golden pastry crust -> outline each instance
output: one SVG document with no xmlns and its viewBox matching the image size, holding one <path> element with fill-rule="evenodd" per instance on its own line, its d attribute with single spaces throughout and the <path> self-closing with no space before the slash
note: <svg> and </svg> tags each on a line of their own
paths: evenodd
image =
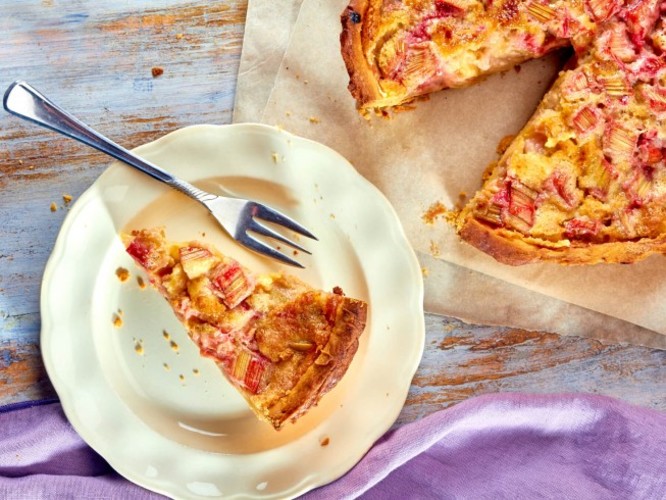
<svg viewBox="0 0 666 500">
<path fill-rule="evenodd" d="M 550 262 L 568 265 L 587 265 L 603 263 L 610 263 L 629 264 L 640 261 L 652 254 L 666 254 L 666 234 L 658 238 L 596 244 L 579 242 L 560 248 L 541 246 L 536 241 L 529 242 L 509 232 L 505 232 L 489 226 L 473 218 L 467 218 L 459 228 L 459 233 L 462 239 L 491 256 L 502 263 L 514 266 L 540 262 Z M 549 243 L 544 241 L 544 246 Z"/>
<path fill-rule="evenodd" d="M 226 377 L 246 399 L 256 415 L 278 429 L 289 419 L 296 420 L 319 401 L 321 397 L 334 387 L 347 370 L 357 350 L 359 338 L 365 327 L 367 316 L 367 305 L 364 301 L 346 297 L 338 287 L 331 293 L 314 289 L 294 276 L 283 274 L 255 275 L 232 259 L 221 254 L 214 248 L 201 242 L 167 243 L 163 229 L 140 229 L 123 236 L 127 251 L 148 274 L 151 282 L 170 304 L 203 356 L 213 359 Z"/>
<path fill-rule="evenodd" d="M 340 37 L 342 55 L 350 78 L 348 89 L 357 102 L 358 108 L 363 108 L 370 103 L 381 103 L 383 98 L 376 78 L 371 68 L 363 55 L 363 30 L 364 24 L 362 20 L 366 15 L 370 0 L 353 0 L 341 15 L 342 31 Z"/>
<path fill-rule="evenodd" d="M 277 371 L 286 374 L 294 374 L 285 385 L 292 388 L 285 394 L 280 384 L 269 385 L 264 393 L 249 398 L 250 403 L 263 413 L 264 417 L 277 428 L 288 418 L 295 419 L 306 413 L 320 398 L 334 387 L 345 373 L 358 348 L 358 340 L 364 328 L 367 312 L 366 304 L 361 301 L 339 296 L 339 300 L 335 300 L 333 326 L 329 333 L 323 339 L 312 339 L 314 346 L 310 349 L 305 350 L 305 342 L 287 359 L 277 362 Z M 326 329 L 325 323 L 330 322 L 324 316 L 326 297 L 318 293 L 306 296 L 305 301 L 321 302 L 311 311 L 313 317 L 309 319 L 311 333 Z M 275 311 L 258 329 L 257 336 L 272 339 L 288 337 L 293 332 L 283 332 L 284 324 L 271 319 L 282 312 Z M 259 349 L 263 351 L 264 347 L 259 339 Z"/>
</svg>

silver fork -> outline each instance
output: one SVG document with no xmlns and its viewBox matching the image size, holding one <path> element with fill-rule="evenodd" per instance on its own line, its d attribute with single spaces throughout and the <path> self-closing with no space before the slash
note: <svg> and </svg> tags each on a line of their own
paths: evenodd
<svg viewBox="0 0 666 500">
<path fill-rule="evenodd" d="M 250 249 L 288 264 L 303 268 L 303 265 L 259 239 L 254 234 L 263 235 L 281 242 L 307 254 L 312 253 L 279 232 L 260 222 L 259 219 L 281 226 L 309 238 L 317 240 L 314 235 L 291 218 L 263 204 L 249 200 L 215 195 L 201 190 L 187 182 L 142 159 L 95 131 L 75 117 L 59 107 L 27 83 L 17 80 L 9 86 L 4 96 L 3 105 L 8 112 L 32 122 L 68 136 L 105 153 L 141 171 L 202 203 L 219 223 L 236 241 Z"/>
</svg>

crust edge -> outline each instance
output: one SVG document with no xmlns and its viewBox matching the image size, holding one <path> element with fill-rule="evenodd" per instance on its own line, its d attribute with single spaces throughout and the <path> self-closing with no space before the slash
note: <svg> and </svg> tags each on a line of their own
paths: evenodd
<svg viewBox="0 0 666 500">
<path fill-rule="evenodd" d="M 374 107 L 373 103 L 382 99 L 383 97 L 379 89 L 379 84 L 365 58 L 363 51 L 363 34 L 362 29 L 366 21 L 353 22 L 354 15 L 360 15 L 362 20 L 369 12 L 369 0 L 352 0 L 341 15 L 342 30 L 340 34 L 341 53 L 350 79 L 348 86 L 349 91 L 356 101 L 356 109 L 364 109 Z"/>
<path fill-rule="evenodd" d="M 458 229 L 459 236 L 468 243 L 491 256 L 496 260 L 504 264 L 515 266 L 538 262 L 552 262 L 568 265 L 586 265 L 604 263 L 631 264 L 640 261 L 652 254 L 666 253 L 666 234 L 657 238 L 595 244 L 581 244 L 564 247 L 560 250 L 533 245 L 523 240 L 506 238 L 496 230 L 472 218 L 466 218 Z"/>
<path fill-rule="evenodd" d="M 359 338 L 365 329 L 367 317 L 367 304 L 360 300 L 345 297 L 339 307 L 340 320 L 336 322 L 335 326 L 323 351 L 327 351 L 331 362 L 336 364 L 332 368 L 327 364 L 319 365 L 315 362 L 309 367 L 286 397 L 281 398 L 268 408 L 268 413 L 264 414 L 267 419 L 277 430 L 288 420 L 294 421 L 318 404 L 319 400 L 336 385 L 346 372 L 350 365 L 358 348 Z"/>
</svg>

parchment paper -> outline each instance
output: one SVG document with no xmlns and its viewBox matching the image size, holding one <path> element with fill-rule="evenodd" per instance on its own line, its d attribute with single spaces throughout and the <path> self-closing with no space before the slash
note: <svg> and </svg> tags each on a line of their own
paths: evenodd
<svg viewBox="0 0 666 500">
<path fill-rule="evenodd" d="M 666 308 L 659 306 L 666 263 L 661 256 L 633 266 L 563 267 L 549 264 L 512 267 L 502 265 L 460 241 L 444 221 L 427 226 L 421 216 L 436 200 L 453 208 L 462 192 L 471 194 L 479 187 L 481 172 L 496 156 L 495 149 L 501 138 L 520 129 L 534 109 L 562 63 L 562 53 L 522 65 L 521 70 L 493 76 L 469 89 L 442 91 L 426 102 L 418 103 L 413 111 L 398 114 L 392 120 L 374 119 L 369 122 L 359 116 L 346 89 L 348 78 L 339 51 L 340 14 L 347 0 L 280 0 L 279 6 L 250 1 L 233 121 L 262 121 L 329 145 L 345 156 L 390 199 L 426 272 L 425 310 L 457 317 L 469 322 L 516 327 L 592 337 L 602 340 L 666 348 Z M 284 13 L 276 29 L 276 9 Z M 263 116 L 258 114 L 266 101 Z M 280 9 L 291 2 L 291 9 Z"/>
<path fill-rule="evenodd" d="M 233 115 L 233 122 L 259 122 L 267 102 L 289 41 L 292 29 L 296 23 L 302 0 L 273 0 L 266 2 L 249 2 L 247 11 L 241 60 L 239 70 Z"/>
</svg>

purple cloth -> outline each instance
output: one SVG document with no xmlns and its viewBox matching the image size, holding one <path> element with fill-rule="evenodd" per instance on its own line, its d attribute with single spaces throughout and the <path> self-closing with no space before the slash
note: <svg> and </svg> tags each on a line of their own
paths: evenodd
<svg viewBox="0 0 666 500">
<path fill-rule="evenodd" d="M 161 499 L 165 497 L 150 492 L 129 482 L 113 471 L 109 465 L 81 439 L 68 422 L 59 403 L 53 402 L 44 404 L 21 404 L 0 408 L 0 499 L 38 500 L 43 499 L 55 500 L 80 498 L 99 499 Z"/>
<path fill-rule="evenodd" d="M 583 395 L 528 395 L 515 393 L 481 396 L 464 402 L 389 433 L 379 440 L 359 464 L 342 479 L 314 492 L 311 498 L 348 498 L 363 494 L 364 499 L 394 498 L 443 499 L 534 499 L 545 498 L 568 499 L 666 499 L 666 414 L 634 406 L 606 397 Z"/>
<path fill-rule="evenodd" d="M 583 395 L 546 395 L 503 394 L 477 397 L 387 433 L 350 472 L 335 482 L 309 493 L 305 498 L 424 499 L 527 499 L 550 498 L 583 499 L 666 499 L 666 413 L 634 406 L 606 397 Z M 93 451 L 85 445 L 68 423 L 58 403 L 18 409 L 0 408 L 0 498 L 58 499 L 63 498 L 162 498 L 122 479 Z"/>
</svg>

